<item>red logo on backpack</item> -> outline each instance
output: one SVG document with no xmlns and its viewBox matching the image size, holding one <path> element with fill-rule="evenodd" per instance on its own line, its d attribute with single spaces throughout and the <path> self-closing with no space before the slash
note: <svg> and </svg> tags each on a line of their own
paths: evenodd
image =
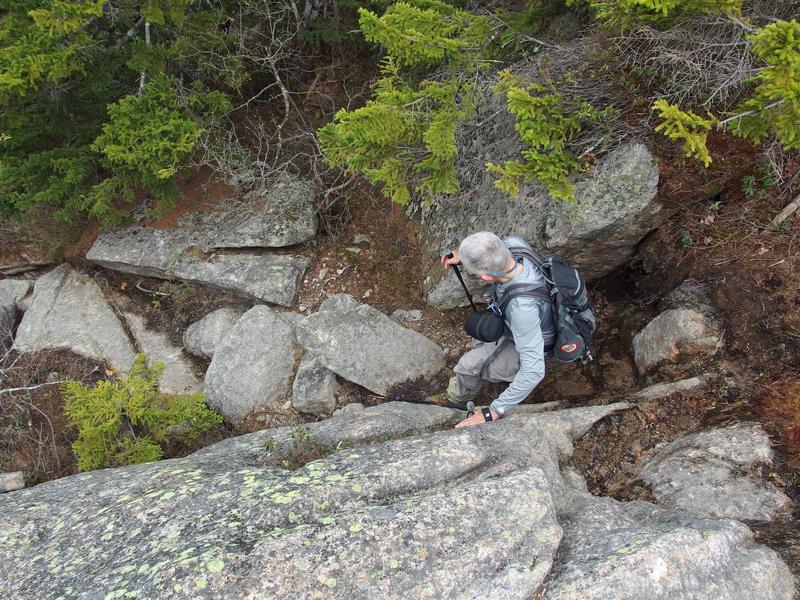
<svg viewBox="0 0 800 600">
<path fill-rule="evenodd" d="M 573 342 L 569 342 L 562 345 L 561 344 L 560 350 L 565 353 L 569 354 L 573 353 L 578 350 L 578 344 Z"/>
</svg>

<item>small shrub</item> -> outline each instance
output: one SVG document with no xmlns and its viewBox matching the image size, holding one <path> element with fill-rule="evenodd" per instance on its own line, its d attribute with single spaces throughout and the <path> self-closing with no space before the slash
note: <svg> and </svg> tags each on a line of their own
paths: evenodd
<svg viewBox="0 0 800 600">
<path fill-rule="evenodd" d="M 286 469 L 295 470 L 310 462 L 326 457 L 334 452 L 334 447 L 310 434 L 308 428 L 302 425 L 291 426 L 290 435 L 290 441 L 286 445 L 276 448 L 275 440 L 268 440 L 267 449 L 273 452 L 266 464 L 281 466 Z"/>
<path fill-rule="evenodd" d="M 222 422 L 222 418 L 206 407 L 203 393 L 177 396 L 163 395 L 158 390 L 158 380 L 164 368 L 160 363 L 148 364 L 146 355 L 138 354 L 128 375 L 116 381 L 103 380 L 90 387 L 75 381 L 68 381 L 63 386 L 66 413 L 70 421 L 78 430 L 79 436 L 73 447 L 80 471 L 154 461 L 164 456 L 162 447 L 167 441 L 175 440 L 187 442 L 195 439 L 200 432 L 209 430 Z"/>
<path fill-rule="evenodd" d="M 742 192 L 748 197 L 752 197 L 756 195 L 756 179 L 754 175 L 749 175 L 741 178 Z"/>
<path fill-rule="evenodd" d="M 748 197 L 754 197 L 761 196 L 775 185 L 775 179 L 770 173 L 768 168 L 762 168 L 758 169 L 760 177 L 753 175 L 747 175 L 741 178 L 742 192 Z"/>
</svg>

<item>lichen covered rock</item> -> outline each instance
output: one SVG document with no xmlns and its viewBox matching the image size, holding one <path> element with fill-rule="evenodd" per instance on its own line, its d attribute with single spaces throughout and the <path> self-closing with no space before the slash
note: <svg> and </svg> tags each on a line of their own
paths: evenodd
<svg viewBox="0 0 800 600">
<path fill-rule="evenodd" d="M 184 333 L 183 342 L 186 350 L 195 355 L 210 359 L 212 358 L 216 349 L 230 330 L 245 311 L 229 308 L 221 308 L 207 315 L 201 320 L 190 325 Z"/>
<path fill-rule="evenodd" d="M 295 427 L 267 430 L 220 442 L 185 458 L 87 473 L 0 496 L 0 577 L 8 597 L 25 600 L 46 596 L 72 598 L 381 598 L 624 598 L 635 600 L 698 598 L 791 600 L 795 585 L 787 567 L 773 551 L 754 544 L 749 529 L 737 522 L 688 516 L 642 502 L 624 503 L 590 496 L 579 474 L 563 466 L 575 441 L 597 420 L 628 405 L 621 404 L 537 413 L 520 409 L 501 421 L 467 429 L 450 428 L 464 413 L 434 406 L 388 403 L 308 425 L 302 436 Z M 291 471 L 280 467 L 281 458 L 298 454 L 309 439 L 327 446 L 330 454 Z"/>
<path fill-rule="evenodd" d="M 698 515 L 741 519 L 770 520 L 791 506 L 789 498 L 771 483 L 762 481 L 761 467 L 772 463 L 773 455 L 768 436 L 758 423 L 737 423 L 737 424 L 682 436 L 664 448 L 641 469 L 640 478 L 650 486 L 659 504 Z"/>
</svg>

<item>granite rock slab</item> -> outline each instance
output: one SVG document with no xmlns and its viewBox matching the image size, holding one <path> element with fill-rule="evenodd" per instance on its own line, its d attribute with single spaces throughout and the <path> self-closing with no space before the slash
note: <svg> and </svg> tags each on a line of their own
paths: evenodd
<svg viewBox="0 0 800 600">
<path fill-rule="evenodd" d="M 223 290 L 250 299 L 286 306 L 294 305 L 300 280 L 311 261 L 306 256 L 278 254 L 230 253 L 205 256 L 200 249 L 204 239 L 199 233 L 190 230 L 176 229 L 163 230 L 139 226 L 101 234 L 86 255 L 87 259 L 105 268 L 143 276 L 187 281 Z"/>
<path fill-rule="evenodd" d="M 439 346 L 425 336 L 404 327 L 380 311 L 368 305 L 359 303 L 347 294 L 341 294 L 329 299 L 321 305 L 319 311 L 302 320 L 297 327 L 297 338 L 304 347 L 315 355 L 320 363 L 341 377 L 364 387 L 379 395 L 385 395 L 392 386 L 409 380 L 432 375 L 444 367 L 445 353 Z"/>
<path fill-rule="evenodd" d="M 37 279 L 30 308 L 26 311 L 18 328 L 13 348 L 22 353 L 50 349 L 65 348 L 85 357 L 106 362 L 117 371 L 128 372 L 135 357 L 135 349 L 114 309 L 110 306 L 98 284 L 90 277 L 65 263 Z"/>
<path fill-rule="evenodd" d="M 251 414 L 262 411 L 278 411 L 290 396 L 294 371 L 294 337 L 292 333 L 292 326 L 266 305 L 257 305 L 240 317 L 216 349 L 205 377 L 206 403 L 233 424 L 240 424 Z"/>
</svg>

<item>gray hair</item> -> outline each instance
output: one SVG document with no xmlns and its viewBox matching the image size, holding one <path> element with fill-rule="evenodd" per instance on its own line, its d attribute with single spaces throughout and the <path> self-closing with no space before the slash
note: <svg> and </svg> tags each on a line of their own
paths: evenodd
<svg viewBox="0 0 800 600">
<path fill-rule="evenodd" d="M 507 270 L 508 259 L 512 257 L 510 252 L 500 238 L 491 232 L 480 232 L 469 235 L 461 243 L 459 249 L 460 259 L 467 271 L 473 274 L 482 274 L 501 273 Z"/>
</svg>

